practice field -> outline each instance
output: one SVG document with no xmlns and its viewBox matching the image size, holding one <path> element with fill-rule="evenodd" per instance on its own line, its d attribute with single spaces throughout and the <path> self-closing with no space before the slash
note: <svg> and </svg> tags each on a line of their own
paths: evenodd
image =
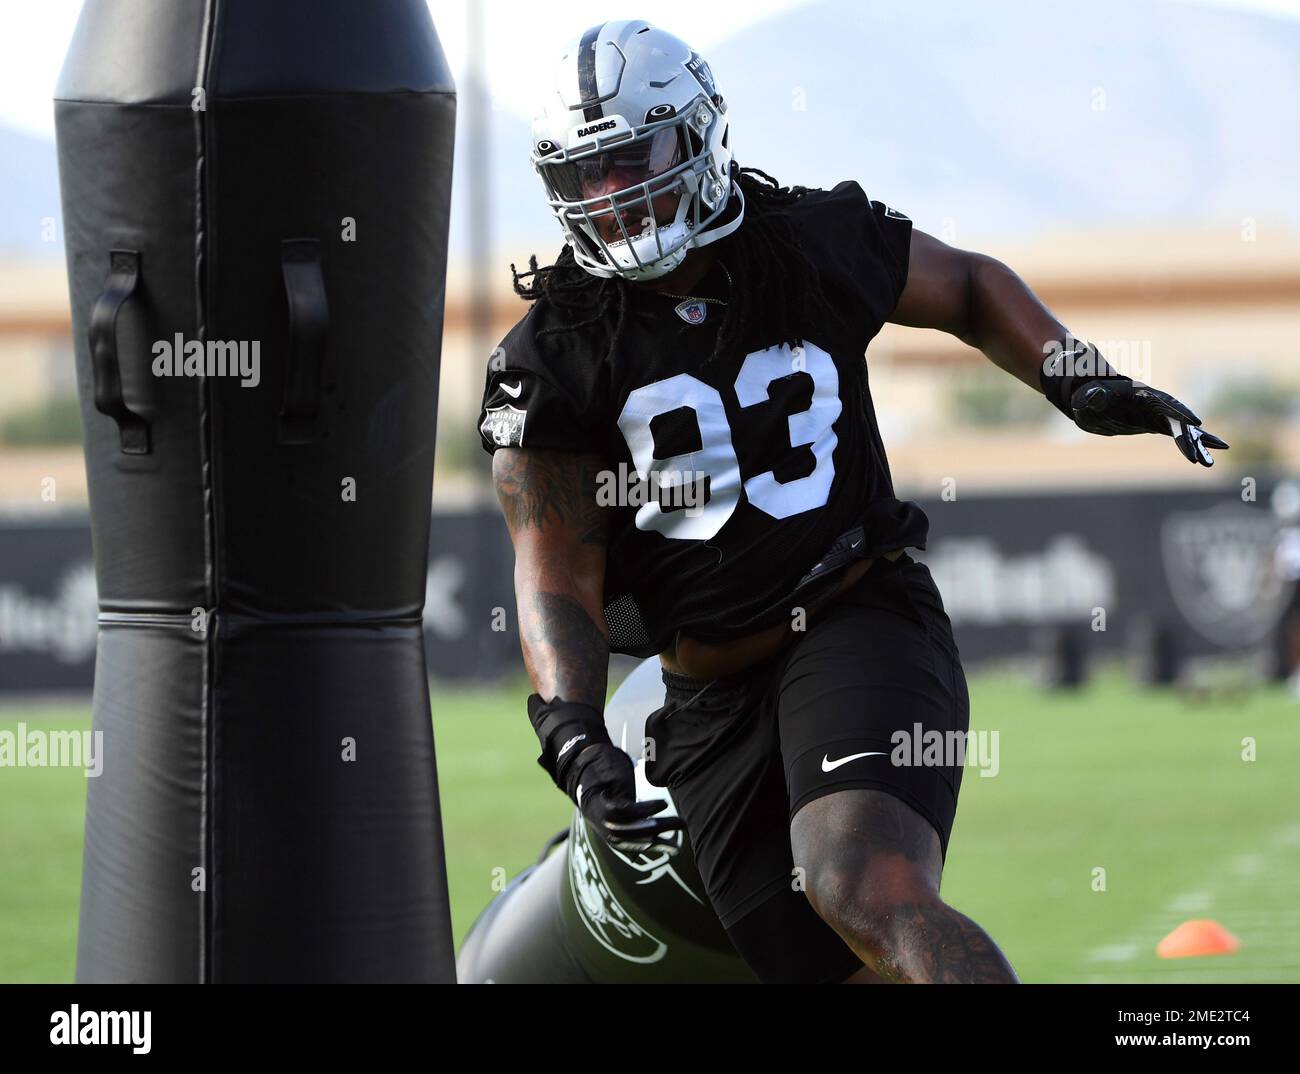
<svg viewBox="0 0 1300 1074">
<path fill-rule="evenodd" d="M 988 928 L 1026 981 L 1300 981 L 1300 708 L 1275 688 L 1218 700 L 1194 700 L 1169 691 L 1142 692 L 1110 673 L 1076 695 L 1051 694 L 1010 675 L 972 677 L 974 728 L 998 732 L 998 774 L 987 779 L 968 766 L 944 884 L 945 898 Z M 506 877 L 535 859 L 544 842 L 566 825 L 570 809 L 535 763 L 536 744 L 523 712 L 523 683 L 510 690 L 436 692 L 434 712 L 454 925 L 458 942 Z M 73 977 L 85 778 L 76 770 L 0 768 L 0 981 L 65 981 Z M 1235 955 L 1167 960 L 1154 955 L 1156 942 L 1182 920 L 1216 919 L 1242 941 Z M 0 730 L 14 730 L 19 721 L 51 730 L 87 727 L 88 706 L 0 708 Z M 1252 741 L 1255 760 L 1242 759 Z"/>
</svg>

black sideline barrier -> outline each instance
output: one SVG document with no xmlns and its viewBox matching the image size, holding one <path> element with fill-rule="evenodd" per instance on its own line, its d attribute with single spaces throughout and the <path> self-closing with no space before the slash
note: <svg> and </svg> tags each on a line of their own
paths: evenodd
<svg viewBox="0 0 1300 1074">
<path fill-rule="evenodd" d="M 1270 484 L 1260 480 L 1257 500 L 1243 502 L 1240 485 L 1231 483 L 1193 490 L 1092 491 L 1070 494 L 1010 496 L 969 495 L 952 502 L 920 500 L 932 519 L 930 550 L 923 554 L 938 581 L 966 666 L 1032 654 L 1049 658 L 1063 646 L 1084 662 L 1100 656 L 1131 656 L 1136 680 L 1157 685 L 1173 681 L 1178 663 L 1189 657 L 1264 653 L 1277 643 L 1292 588 L 1274 568 L 1281 527 L 1267 506 Z M 52 523 L 0 519 L 0 694 L 87 689 L 93 668 L 94 582 L 85 519 L 73 517 Z M 435 511 L 427 555 L 424 614 L 427 668 L 437 679 L 492 682 L 521 671 L 513 610 L 512 551 L 498 510 Z"/>
</svg>

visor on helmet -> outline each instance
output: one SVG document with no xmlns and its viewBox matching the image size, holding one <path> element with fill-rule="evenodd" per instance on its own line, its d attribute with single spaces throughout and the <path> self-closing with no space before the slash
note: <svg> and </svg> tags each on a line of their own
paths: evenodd
<svg viewBox="0 0 1300 1074">
<path fill-rule="evenodd" d="M 571 203 L 607 196 L 648 182 L 661 176 L 682 162 L 684 158 L 681 130 L 674 126 L 659 129 L 646 137 L 571 161 L 562 161 L 546 164 L 546 173 L 558 198 Z"/>
</svg>

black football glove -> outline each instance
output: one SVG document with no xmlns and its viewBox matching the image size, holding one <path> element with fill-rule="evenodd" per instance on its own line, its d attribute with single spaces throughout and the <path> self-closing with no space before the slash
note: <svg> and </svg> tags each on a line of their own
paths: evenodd
<svg viewBox="0 0 1300 1074">
<path fill-rule="evenodd" d="M 548 703 L 535 693 L 528 698 L 529 716 L 543 747 L 538 762 L 581 811 L 590 828 L 616 850 L 625 854 L 645 853 L 676 854 L 681 845 L 677 834 L 684 826 L 679 817 L 655 817 L 667 807 L 667 801 L 637 802 L 633 761 L 609 740 L 602 714 L 591 706 L 554 699 Z"/>
<path fill-rule="evenodd" d="M 1156 433 L 1172 436 L 1178 449 L 1189 462 L 1209 467 L 1214 463 L 1208 448 L 1226 449 L 1230 446 L 1219 437 L 1201 428 L 1201 420 L 1184 404 L 1168 394 L 1118 373 L 1089 345 L 1059 353 L 1041 367 L 1040 380 L 1046 398 L 1085 431 L 1104 436 Z"/>
<path fill-rule="evenodd" d="M 593 830 L 604 838 L 613 848 L 626 854 L 657 852 L 672 856 L 678 851 L 680 843 L 676 834 L 683 826 L 679 817 L 655 817 L 669 805 L 661 800 L 637 802 L 633 762 L 625 752 L 611 743 L 600 743 L 586 748 L 579 756 L 575 764 L 573 799 Z"/>
</svg>

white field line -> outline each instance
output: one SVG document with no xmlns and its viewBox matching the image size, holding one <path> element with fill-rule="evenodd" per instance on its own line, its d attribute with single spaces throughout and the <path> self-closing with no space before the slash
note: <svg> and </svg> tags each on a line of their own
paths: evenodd
<svg viewBox="0 0 1300 1074">
<path fill-rule="evenodd" d="M 1157 942 L 1189 917 L 1207 916 L 1228 888 L 1238 888 L 1245 881 L 1257 883 L 1278 868 L 1277 855 L 1300 846 L 1300 824 L 1291 823 L 1271 834 L 1261 851 L 1241 853 L 1206 871 L 1210 884 L 1176 894 L 1165 906 L 1120 942 L 1099 946 L 1085 955 L 1085 961 L 1097 965 L 1098 972 L 1089 977 L 1087 983 L 1105 983 L 1125 979 L 1158 977 L 1160 982 L 1191 983 L 1209 980 L 1241 981 L 1286 979 L 1300 980 L 1300 959 L 1276 965 L 1234 969 L 1232 957 L 1196 960 L 1190 963 L 1180 959 L 1159 961 L 1159 966 L 1125 967 L 1140 954 L 1153 953 Z M 1271 911 L 1232 912 L 1231 920 L 1220 922 L 1242 940 L 1243 949 L 1276 949 L 1280 937 L 1296 934 L 1295 922 L 1300 922 L 1300 910 L 1282 909 Z"/>
</svg>

